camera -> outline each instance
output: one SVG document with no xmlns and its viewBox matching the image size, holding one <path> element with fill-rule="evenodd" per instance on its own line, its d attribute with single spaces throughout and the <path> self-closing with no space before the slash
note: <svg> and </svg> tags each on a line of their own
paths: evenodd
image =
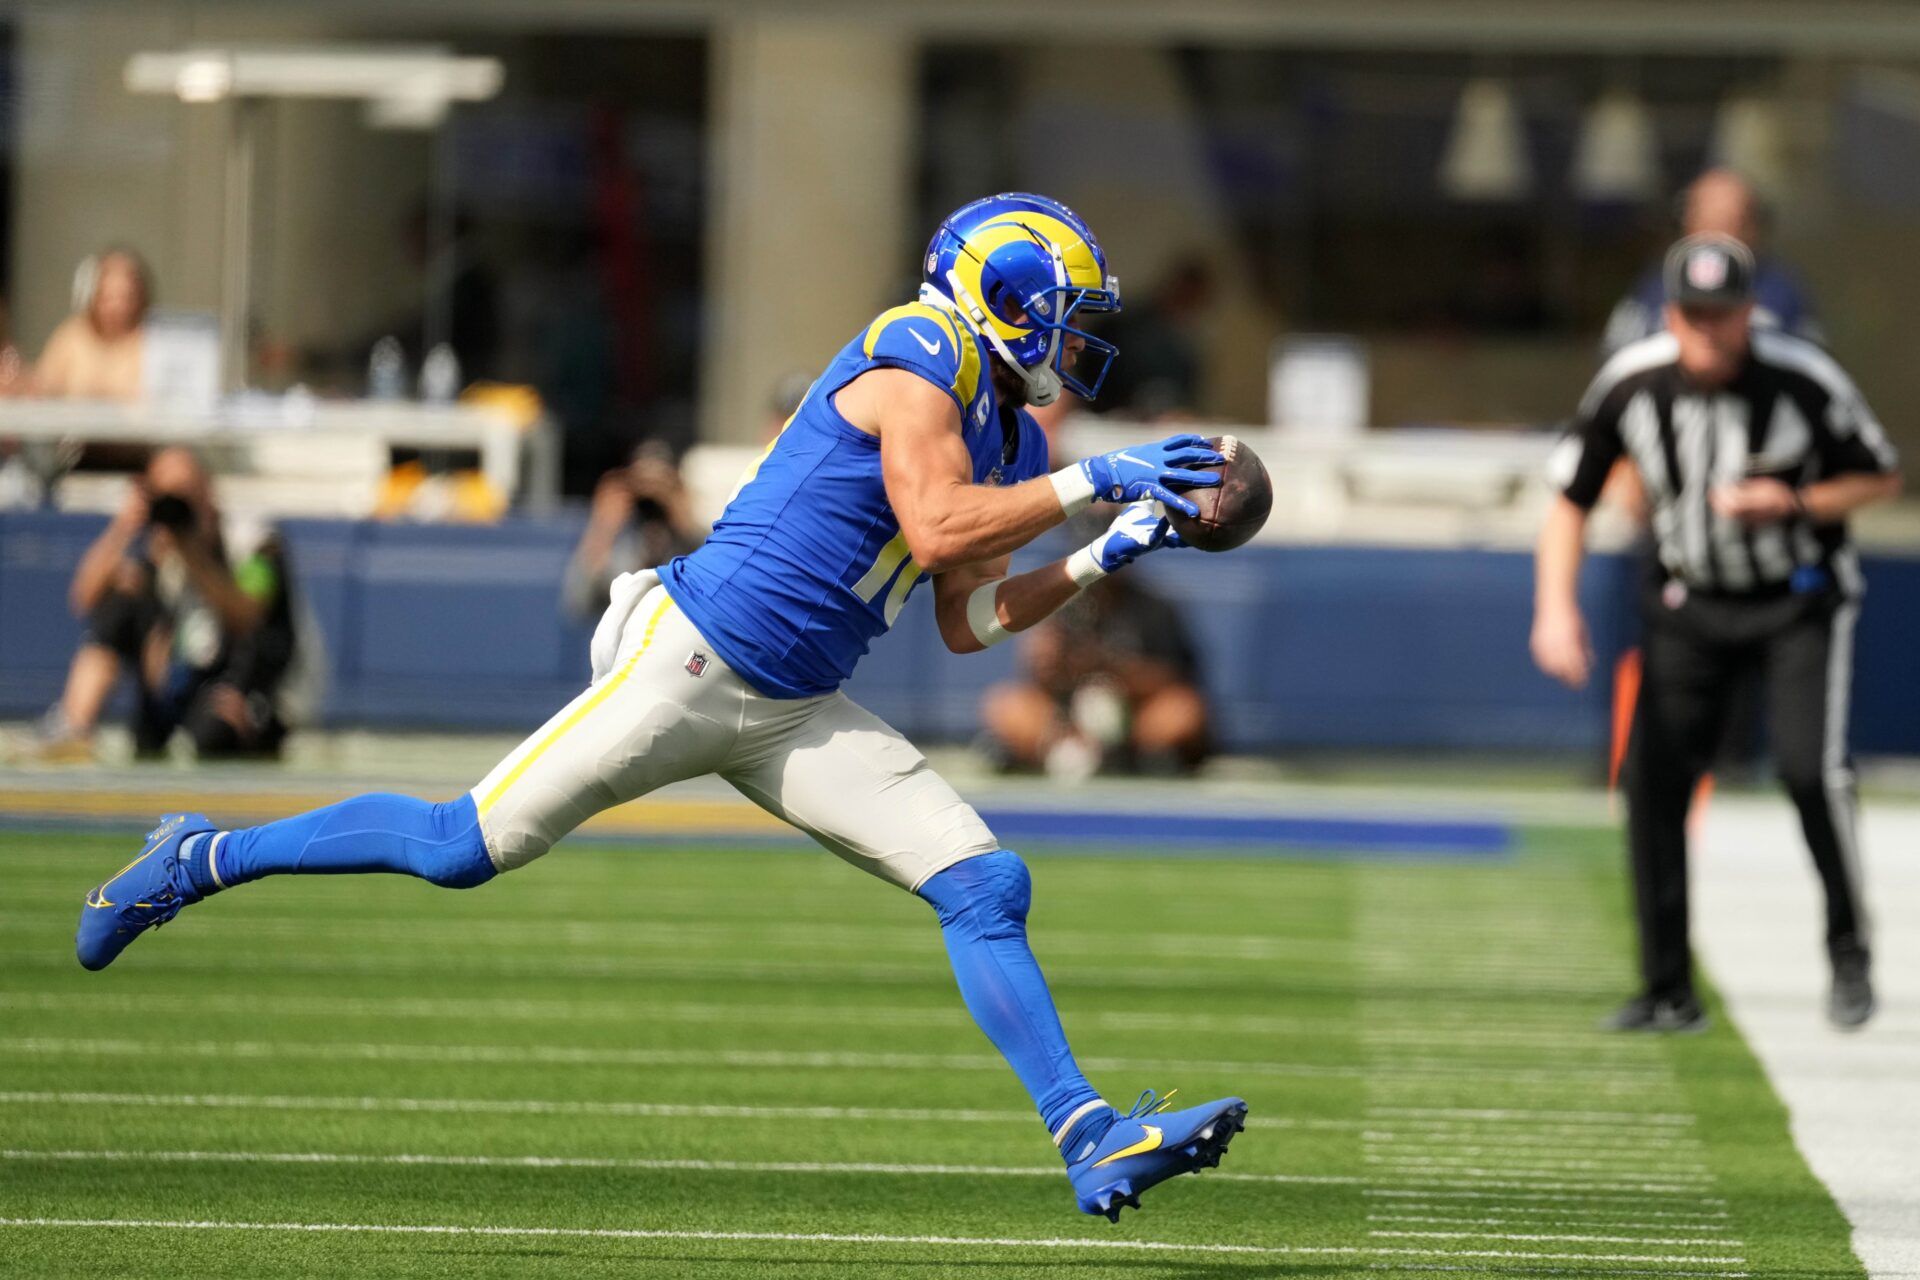
<svg viewBox="0 0 1920 1280">
<path fill-rule="evenodd" d="M 174 494 L 161 494 L 153 497 L 149 503 L 148 520 L 150 525 L 158 525 L 177 532 L 190 528 L 194 522 L 193 508 L 186 499 Z"/>
</svg>

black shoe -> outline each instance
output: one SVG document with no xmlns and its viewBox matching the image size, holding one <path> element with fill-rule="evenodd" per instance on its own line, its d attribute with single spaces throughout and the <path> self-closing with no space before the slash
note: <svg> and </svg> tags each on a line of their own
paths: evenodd
<svg viewBox="0 0 1920 1280">
<path fill-rule="evenodd" d="M 1851 950 L 1837 953 L 1833 958 L 1833 977 L 1827 1005 L 1827 1018 L 1836 1027 L 1843 1030 L 1857 1030 L 1871 1018 L 1877 1008 L 1869 974 L 1869 959 L 1864 951 Z"/>
<path fill-rule="evenodd" d="M 1600 1021 L 1600 1029 L 1612 1032 L 1645 1032 L 1690 1034 L 1706 1031 L 1710 1020 L 1694 996 L 1688 995 L 1677 997 L 1639 996 L 1628 1002 L 1613 1014 Z"/>
</svg>

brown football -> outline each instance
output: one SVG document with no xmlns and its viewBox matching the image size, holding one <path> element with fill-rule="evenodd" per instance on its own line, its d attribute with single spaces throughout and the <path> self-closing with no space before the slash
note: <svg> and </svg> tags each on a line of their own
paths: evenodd
<svg viewBox="0 0 1920 1280">
<path fill-rule="evenodd" d="M 1219 471 L 1223 478 L 1218 486 L 1188 489 L 1182 493 L 1199 508 L 1198 516 L 1190 517 L 1176 511 L 1169 511 L 1170 526 L 1188 546 L 1215 553 L 1240 547 L 1252 539 L 1266 522 L 1272 507 L 1272 487 L 1263 463 L 1249 446 L 1230 435 L 1209 440 L 1209 445 L 1226 458 L 1222 465 L 1189 468 L 1202 471 Z"/>
</svg>

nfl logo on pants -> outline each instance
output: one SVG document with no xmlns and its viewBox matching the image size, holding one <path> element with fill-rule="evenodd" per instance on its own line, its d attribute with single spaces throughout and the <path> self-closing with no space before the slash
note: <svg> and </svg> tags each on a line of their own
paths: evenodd
<svg viewBox="0 0 1920 1280">
<path fill-rule="evenodd" d="M 701 651 L 695 650 L 690 653 L 684 668 L 694 677 L 702 677 L 710 661 L 708 656 Z"/>
</svg>

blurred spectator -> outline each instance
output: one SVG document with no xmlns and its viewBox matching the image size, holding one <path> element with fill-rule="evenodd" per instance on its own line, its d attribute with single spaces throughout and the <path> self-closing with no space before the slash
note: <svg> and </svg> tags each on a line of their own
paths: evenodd
<svg viewBox="0 0 1920 1280">
<path fill-rule="evenodd" d="M 1684 192 L 1681 214 L 1682 235 L 1717 233 L 1732 236 L 1752 249 L 1757 260 L 1753 325 L 1781 330 L 1817 342 L 1824 342 L 1824 333 L 1814 313 L 1812 302 L 1792 272 L 1766 255 L 1763 243 L 1766 217 L 1763 203 L 1749 182 L 1731 170 L 1719 167 L 1702 173 Z M 1602 341 L 1602 357 L 1609 357 L 1625 345 L 1663 331 L 1665 295 L 1660 262 L 1656 261 L 1644 272 L 1630 293 L 1617 304 L 1608 320 Z"/>
<path fill-rule="evenodd" d="M 278 536 L 269 530 L 248 553 L 232 561 L 206 473 L 191 453 L 178 447 L 157 453 L 108 526 L 83 556 L 70 588 L 70 604 L 87 622 L 87 633 L 73 661 L 63 696 L 43 721 L 39 751 L 45 759 L 89 759 L 93 734 L 109 697 L 123 675 L 131 675 L 136 693 L 133 733 L 138 754 L 162 752 L 176 728 L 185 726 L 200 757 L 274 756 L 286 732 L 275 696 L 294 659 L 295 630 L 286 557 Z"/>
<path fill-rule="evenodd" d="M 1008 766 L 1043 769 L 1058 778 L 1083 778 L 1102 769 L 1167 774 L 1191 772 L 1209 753 L 1209 712 L 1199 685 L 1197 656 L 1177 610 L 1124 574 L 1103 581 L 1022 637 L 1020 677 L 989 689 L 982 710 L 987 743 Z"/>
<path fill-rule="evenodd" d="M 629 464 L 605 474 L 594 491 L 588 522 L 568 567 L 562 594 L 568 611 L 582 620 L 597 617 L 606 606 L 611 583 L 620 574 L 660 565 L 691 551 L 704 541 L 707 531 L 693 511 L 691 498 L 669 446 L 652 440 L 637 447 Z"/>
<path fill-rule="evenodd" d="M 148 267 L 136 252 L 126 248 L 110 248 L 81 262 L 74 280 L 74 312 L 54 330 L 27 383 L 29 393 L 45 397 L 131 401 L 141 397 L 145 321 L 152 301 L 152 282 Z"/>
<path fill-rule="evenodd" d="M 1096 405 L 1101 410 L 1149 420 L 1175 415 L 1191 415 L 1199 402 L 1203 369 L 1199 326 L 1214 296 L 1211 267 L 1197 255 L 1178 260 L 1143 304 L 1128 304 L 1101 332 L 1120 349 Z"/>
<path fill-rule="evenodd" d="M 494 270 L 480 250 L 471 213 L 458 209 L 443 227 L 436 227 L 429 202 L 423 197 L 406 218 L 402 235 L 410 260 L 418 264 L 424 276 L 424 305 L 416 314 L 398 319 L 392 331 L 399 334 L 416 368 L 427 357 L 429 332 L 436 320 L 442 327 L 440 338 L 448 343 L 457 358 L 464 382 L 499 377 L 500 316 L 499 287 Z"/>
</svg>

